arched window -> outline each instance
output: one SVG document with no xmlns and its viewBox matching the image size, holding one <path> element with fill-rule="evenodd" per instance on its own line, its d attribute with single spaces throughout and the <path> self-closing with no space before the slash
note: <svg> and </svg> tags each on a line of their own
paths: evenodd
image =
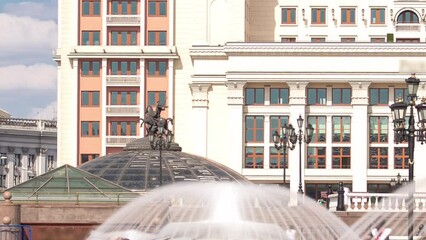
<svg viewBox="0 0 426 240">
<path fill-rule="evenodd" d="M 408 10 L 407 10 L 403 12 L 398 16 L 397 21 L 399 23 L 419 23 L 419 19 L 417 15 L 417 14 L 412 11 Z"/>
</svg>

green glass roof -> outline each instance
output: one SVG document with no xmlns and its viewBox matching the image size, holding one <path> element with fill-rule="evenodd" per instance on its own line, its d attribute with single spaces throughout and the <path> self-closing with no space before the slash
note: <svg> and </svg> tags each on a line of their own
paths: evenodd
<svg viewBox="0 0 426 240">
<path fill-rule="evenodd" d="M 109 202 L 122 201 L 128 198 L 132 199 L 140 195 L 128 189 L 92 174 L 68 165 L 64 165 L 60 167 L 15 186 L 6 190 L 12 193 L 12 201 L 52 201 L 59 202 L 63 201 L 70 202 L 68 201 L 89 202 L 100 202 L 104 201 Z"/>
</svg>

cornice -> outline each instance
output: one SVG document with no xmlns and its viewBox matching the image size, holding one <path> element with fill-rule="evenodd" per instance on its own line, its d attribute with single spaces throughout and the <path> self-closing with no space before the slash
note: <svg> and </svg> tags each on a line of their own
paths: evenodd
<svg viewBox="0 0 426 240">
<path fill-rule="evenodd" d="M 409 57 L 418 56 L 426 56 L 426 43 L 340 43 L 228 43 L 223 46 L 193 46 L 190 50 L 191 57 L 200 58 L 234 56 L 247 56 L 251 55 L 262 56 L 405 56 Z"/>
</svg>

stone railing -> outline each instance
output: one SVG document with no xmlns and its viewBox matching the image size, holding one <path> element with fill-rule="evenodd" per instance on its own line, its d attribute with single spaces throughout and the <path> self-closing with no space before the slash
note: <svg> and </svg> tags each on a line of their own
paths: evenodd
<svg viewBox="0 0 426 240">
<path fill-rule="evenodd" d="M 345 208 L 347 212 L 373 212 L 371 211 L 380 212 L 380 211 L 387 212 L 406 212 L 408 208 L 408 194 L 400 193 L 349 193 L 344 196 L 345 202 Z M 414 201 L 414 212 L 426 212 L 426 193 L 417 193 L 413 195 Z M 332 194 L 328 196 L 330 200 L 329 207 L 329 211 L 336 211 L 337 205 L 338 194 Z"/>
<path fill-rule="evenodd" d="M 107 136 L 107 145 L 111 146 L 112 145 L 124 145 L 135 140 L 139 138 L 138 136 Z"/>
<path fill-rule="evenodd" d="M 131 76 L 117 75 L 108 75 L 106 78 L 107 85 L 139 85 L 140 83 L 140 76 L 138 75 Z"/>
<path fill-rule="evenodd" d="M 50 129 L 56 130 L 57 126 L 57 122 L 56 121 L 48 120 L 26 119 L 18 118 L 0 118 L 0 128 L 10 128 L 31 129 L 35 129 L 39 130 Z"/>
<path fill-rule="evenodd" d="M 132 106 L 126 105 L 108 105 L 106 108 L 107 115 L 135 115 L 139 116 L 140 111 L 140 107 L 137 105 Z"/>
<path fill-rule="evenodd" d="M 420 30 L 420 25 L 416 24 L 418 25 L 408 24 L 397 24 L 396 29 L 397 33 L 399 31 L 406 31 L 419 32 Z"/>
<path fill-rule="evenodd" d="M 107 24 L 113 25 L 118 24 L 122 25 L 125 24 L 133 25 L 134 24 L 140 24 L 140 16 L 138 15 L 108 15 L 107 18 Z"/>
</svg>

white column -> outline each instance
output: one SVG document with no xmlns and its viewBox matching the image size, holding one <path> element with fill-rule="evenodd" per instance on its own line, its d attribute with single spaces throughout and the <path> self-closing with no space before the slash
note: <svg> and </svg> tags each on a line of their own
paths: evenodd
<svg viewBox="0 0 426 240">
<path fill-rule="evenodd" d="M 174 118 L 174 61 L 173 59 L 169 59 L 168 64 L 168 106 L 168 115 L 170 118 Z"/>
<path fill-rule="evenodd" d="M 141 59 L 140 62 L 139 85 L 140 89 L 139 90 L 139 98 L 140 114 L 140 118 L 144 118 L 145 110 L 145 101 L 146 97 L 145 88 L 145 64 L 145 59 Z M 141 137 L 145 137 L 144 125 L 140 129 L 140 135 Z"/>
<path fill-rule="evenodd" d="M 208 93 L 211 88 L 211 84 L 200 84 L 194 83 L 190 85 L 192 96 L 192 121 L 191 130 L 197 134 L 193 134 L 193 142 L 196 146 L 193 146 L 193 152 L 197 155 L 204 157 L 207 157 L 207 147 L 208 143 L 207 138 L 208 106 Z"/>
<path fill-rule="evenodd" d="M 299 144 L 297 141 L 294 151 L 288 150 L 289 157 L 288 158 L 290 177 L 290 205 L 297 205 L 297 193 L 299 185 L 299 170 L 301 169 L 302 175 L 300 180 L 302 183 L 302 188 L 304 192 L 304 174 L 306 154 L 306 147 L 305 143 L 302 143 L 301 148 L 302 148 L 300 157 L 302 160 L 299 166 Z M 306 102 L 306 88 L 309 82 L 292 82 L 288 83 L 290 90 L 289 96 L 289 100 L 290 110 L 291 114 L 289 118 L 289 123 L 291 123 L 295 129 L 296 132 L 298 132 L 297 119 L 300 115 L 304 120 L 304 126 L 306 123 L 306 116 L 305 112 Z"/>
<path fill-rule="evenodd" d="M 168 35 L 168 44 L 169 46 L 173 46 L 175 45 L 174 42 L 175 37 L 174 36 L 174 22 L 175 18 L 174 13 L 175 2 L 174 0 L 170 0 L 169 2 L 168 0 L 168 13 L 169 25 L 168 30 L 169 28 Z"/>
<path fill-rule="evenodd" d="M 140 7 L 140 46 L 144 46 L 145 44 L 145 36 L 146 28 L 145 30 L 146 14 L 146 1 L 140 1 L 141 6 Z"/>
<path fill-rule="evenodd" d="M 369 154 L 369 144 L 357 144 L 358 143 L 365 143 L 366 139 L 369 139 L 368 134 L 369 129 L 368 112 L 368 107 L 369 99 L 368 88 L 371 82 L 350 82 L 352 89 L 352 102 L 353 112 L 351 122 L 351 143 L 356 143 L 351 145 L 351 166 L 353 179 L 352 180 L 352 192 L 367 192 L 367 174 Z"/>
<path fill-rule="evenodd" d="M 271 138 L 270 125 L 270 116 L 264 116 L 264 140 L 267 140 L 263 142 L 269 143 L 269 139 Z M 269 144 L 265 144 L 264 149 L 264 169 L 270 169 L 270 146 Z M 269 96 L 269 90 L 267 90 L 266 92 L 265 90 L 265 95 L 268 94 Z M 282 151 L 281 149 L 280 151 Z M 269 97 L 268 98 L 269 100 Z"/>
<path fill-rule="evenodd" d="M 15 147 L 7 147 L 7 164 L 6 164 L 8 171 L 7 169 L 6 184 L 6 188 L 9 188 L 13 186 L 14 180 L 14 169 Z"/>
<path fill-rule="evenodd" d="M 102 121 L 101 134 L 101 156 L 106 155 L 106 147 L 107 127 L 106 109 L 107 101 L 107 83 L 106 79 L 107 75 L 107 59 L 105 58 L 103 59 L 102 60 L 102 78 L 101 103 L 101 109 L 102 115 L 101 113 L 102 118 L 101 123 Z"/>
<path fill-rule="evenodd" d="M 21 158 L 22 168 L 22 173 L 21 178 L 22 182 L 24 182 L 28 180 L 28 170 L 31 170 L 29 169 L 28 168 L 28 150 L 30 149 L 22 147 L 22 152 Z"/>
<path fill-rule="evenodd" d="M 327 115 L 326 118 L 326 143 L 332 143 L 332 115 Z M 326 169 L 332 169 L 332 145 L 330 144 L 326 144 Z"/>
<path fill-rule="evenodd" d="M 107 16 L 108 12 L 107 11 L 108 5 L 108 1 L 101 1 L 102 3 L 102 31 L 101 42 L 103 43 L 100 45 L 104 47 L 107 46 Z"/>
<path fill-rule="evenodd" d="M 245 82 L 227 82 L 226 85 L 228 89 L 228 117 L 223 119 L 227 119 L 227 126 L 228 128 L 226 132 L 230 133 L 227 138 L 228 146 L 229 151 L 228 152 L 227 166 L 241 174 L 242 172 L 244 158 L 243 151 L 244 146 L 243 135 L 244 137 L 243 127 L 244 115 L 243 117 L 244 92 L 244 88 Z"/>
</svg>

